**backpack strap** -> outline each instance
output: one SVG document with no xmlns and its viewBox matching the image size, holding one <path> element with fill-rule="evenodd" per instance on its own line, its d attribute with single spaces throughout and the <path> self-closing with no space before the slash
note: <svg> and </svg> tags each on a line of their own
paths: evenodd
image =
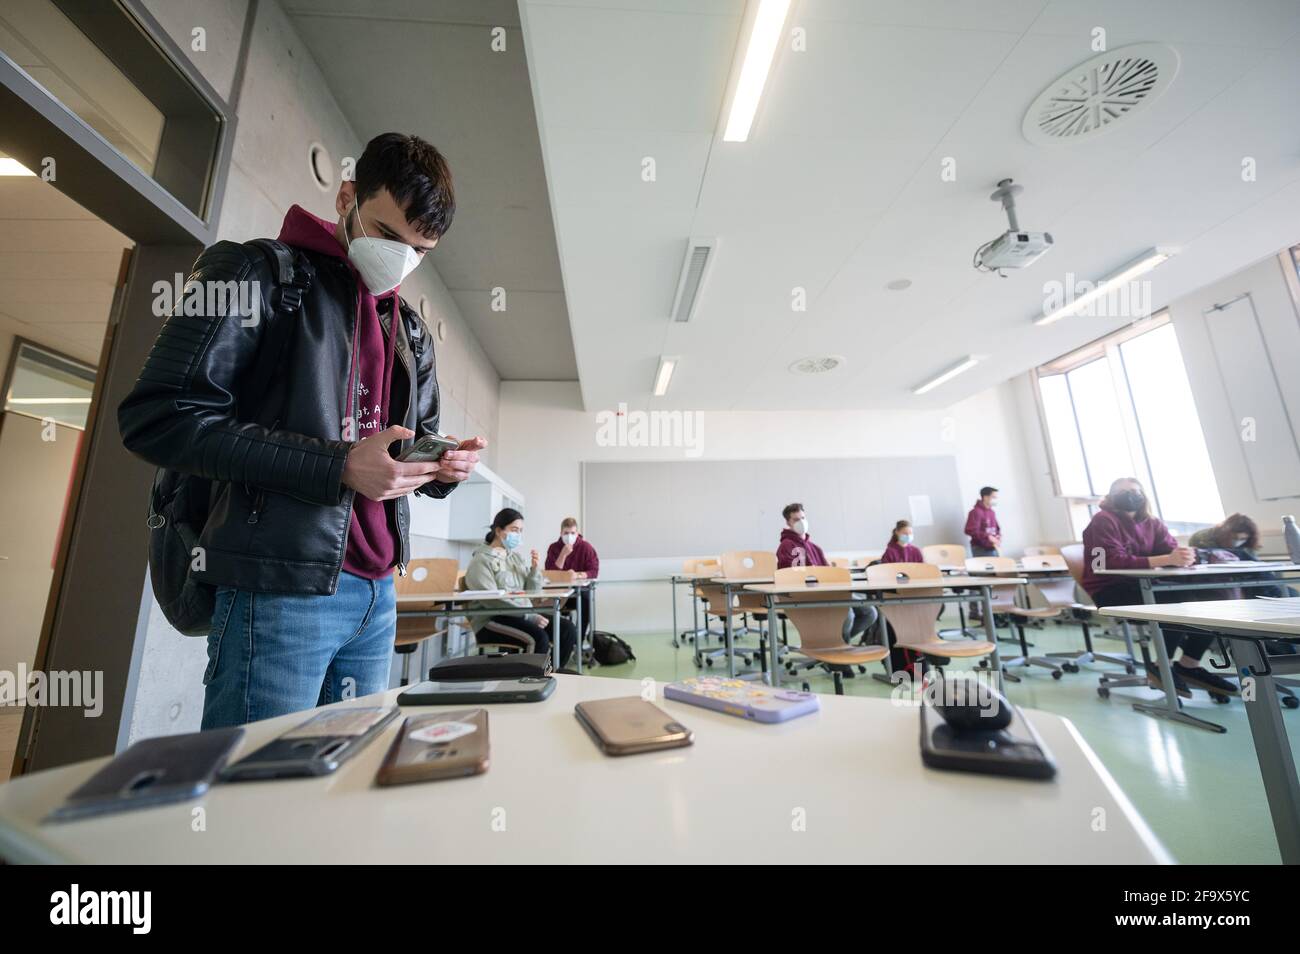
<svg viewBox="0 0 1300 954">
<path fill-rule="evenodd" d="M 311 287 L 311 274 L 305 259 L 299 265 L 300 253 L 281 241 L 263 238 L 251 240 L 247 244 L 257 247 L 268 260 L 276 280 L 276 286 L 271 295 L 270 303 L 277 312 L 289 314 L 297 313 L 301 308 L 304 296 Z"/>
</svg>

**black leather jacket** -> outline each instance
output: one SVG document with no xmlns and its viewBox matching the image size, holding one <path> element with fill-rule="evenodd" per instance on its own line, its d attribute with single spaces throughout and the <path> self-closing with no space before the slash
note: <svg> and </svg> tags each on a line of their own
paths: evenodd
<svg viewBox="0 0 1300 954">
<path fill-rule="evenodd" d="M 336 589 L 350 526 L 354 492 L 340 482 L 351 442 L 342 439 L 357 306 L 357 285 L 345 261 L 299 249 L 297 261 L 311 283 L 297 312 L 276 312 L 270 300 L 277 288 L 267 256 L 253 246 L 221 241 L 199 256 L 190 279 L 204 289 L 257 281 L 260 318 L 233 293 L 220 308 L 176 308 L 165 322 L 133 390 L 118 408 L 119 427 L 126 448 L 153 464 L 214 480 L 212 511 L 200 539 L 206 566 L 194 573 L 205 582 L 263 592 L 333 594 Z M 437 431 L 440 407 L 433 342 L 421 318 L 402 302 L 391 391 L 392 424 L 400 423 L 421 435 Z M 394 514 L 399 540 L 399 571 L 409 560 L 409 504 L 405 496 L 395 501 Z M 379 313 L 386 337 L 393 329 L 391 296 L 379 300 Z M 415 492 L 444 498 L 456 485 L 432 481 Z M 218 312 L 213 314 L 182 314 L 184 310 Z"/>
</svg>

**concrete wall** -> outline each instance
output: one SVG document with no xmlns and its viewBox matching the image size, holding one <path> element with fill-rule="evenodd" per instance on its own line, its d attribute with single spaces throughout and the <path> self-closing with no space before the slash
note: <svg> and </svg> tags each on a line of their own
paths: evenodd
<svg viewBox="0 0 1300 954">
<path fill-rule="evenodd" d="M 312 142 L 321 142 L 337 165 L 345 156 L 359 157 L 362 146 L 283 10 L 274 0 L 259 0 L 238 105 L 232 161 L 219 220 L 219 238 L 234 240 L 277 235 L 284 213 L 295 203 L 322 217 L 333 218 L 334 190 L 322 191 L 309 173 L 308 150 Z M 201 679 L 206 662 L 205 640 L 184 638 L 169 627 L 149 595 L 146 580 L 138 637 L 138 678 L 131 721 L 123 741 L 197 729 L 204 695 Z M 443 431 L 454 434 L 482 434 L 490 440 L 486 458 L 490 466 L 497 456 L 497 373 L 474 338 L 432 262 L 425 262 L 403 284 L 402 295 L 414 305 L 423 294 L 447 325 L 446 341 L 438 345 L 438 372 L 443 398 Z M 249 6 L 247 0 L 144 0 L 147 8 L 221 95 L 231 100 L 241 39 Z M 430 537 L 413 540 L 415 556 L 460 556 L 461 546 Z M 207 33 L 207 51 L 191 50 L 191 30 L 202 25 Z"/>
</svg>

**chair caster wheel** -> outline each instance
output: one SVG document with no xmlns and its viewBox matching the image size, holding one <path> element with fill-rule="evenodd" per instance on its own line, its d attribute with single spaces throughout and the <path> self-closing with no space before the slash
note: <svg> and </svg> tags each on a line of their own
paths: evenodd
<svg viewBox="0 0 1300 954">
<path fill-rule="evenodd" d="M 1097 692 L 1100 698 L 1104 699 L 1108 699 L 1110 695 L 1110 691 L 1108 687 L 1102 686 L 1098 686 Z"/>
<path fill-rule="evenodd" d="M 706 658 L 705 661 L 706 666 L 711 667 L 713 666 L 713 658 Z"/>
<path fill-rule="evenodd" d="M 1125 667 L 1126 674 L 1131 675 L 1136 675 L 1136 670 L 1135 666 L 1131 664 L 1127 664 Z"/>
<path fill-rule="evenodd" d="M 1227 695 L 1216 693 L 1211 693 L 1210 696 L 1214 703 L 1219 704 L 1228 704 L 1231 698 Z"/>
<path fill-rule="evenodd" d="M 806 681 L 802 685 L 802 691 L 807 692 L 811 692 L 810 683 Z"/>
<path fill-rule="evenodd" d="M 1283 696 L 1281 702 L 1284 707 L 1290 709 L 1295 709 L 1300 708 L 1300 697 L 1292 696 Z"/>
<path fill-rule="evenodd" d="M 1067 662 L 1062 664 L 1062 668 L 1065 672 L 1072 673 L 1078 673 L 1080 670 L 1079 664 L 1072 662 Z"/>
<path fill-rule="evenodd" d="M 1056 680 L 1060 680 L 1063 675 L 1063 670 L 1057 669 L 1052 671 L 1051 676 Z"/>
<path fill-rule="evenodd" d="M 866 674 L 866 667 L 861 665 L 856 668 L 860 674 Z"/>
</svg>

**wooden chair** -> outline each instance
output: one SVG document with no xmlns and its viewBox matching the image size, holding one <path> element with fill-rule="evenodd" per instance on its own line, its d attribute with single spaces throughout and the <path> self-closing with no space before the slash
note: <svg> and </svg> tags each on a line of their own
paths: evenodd
<svg viewBox="0 0 1300 954">
<path fill-rule="evenodd" d="M 1095 651 L 1092 643 L 1089 616 L 1096 607 L 1076 601 L 1076 579 L 1065 558 L 1059 553 L 1032 556 L 1027 554 L 1019 563 L 1026 570 L 1048 570 L 1071 574 L 1070 578 L 1032 579 L 1030 585 L 1040 594 L 1048 607 L 1058 609 L 1065 620 L 1072 620 L 1080 623 L 1086 648 L 1084 651 L 1047 653 L 1047 658 L 1063 660 L 1062 665 L 1067 672 L 1076 671 L 1078 663 L 1106 662 L 1124 666 L 1128 673 L 1135 672 L 1133 658 L 1099 653 Z"/>
<path fill-rule="evenodd" d="M 968 658 L 991 657 L 995 669 L 998 665 L 996 644 L 988 641 L 967 638 L 948 640 L 941 639 L 936 630 L 937 621 L 932 605 L 920 603 L 889 606 L 889 599 L 900 597 L 936 596 L 943 593 L 943 575 L 938 565 L 929 563 L 886 563 L 867 567 L 867 581 L 879 583 L 934 581 L 934 588 L 904 591 L 896 595 L 886 594 L 880 608 L 893 630 L 897 646 L 921 654 L 923 665 L 939 665 L 934 658 Z"/>
<path fill-rule="evenodd" d="M 843 636 L 843 628 L 848 609 L 842 606 L 826 607 L 792 608 L 780 611 L 795 625 L 800 637 L 800 645 L 789 649 L 810 659 L 801 667 L 824 666 L 831 672 L 836 695 L 843 695 L 842 666 L 862 666 L 885 659 L 889 648 L 880 645 L 860 646 L 845 644 Z M 775 569 L 775 583 L 797 585 L 811 577 L 819 583 L 834 584 L 849 583 L 852 577 L 848 568 L 835 566 L 808 566 Z M 849 595 L 843 592 L 820 593 L 812 590 L 797 597 L 801 601 L 842 601 Z M 792 664 L 789 668 L 792 674 L 800 667 Z M 809 685 L 805 682 L 804 690 L 809 692 Z"/>
<path fill-rule="evenodd" d="M 1123 657 L 1107 657 L 1105 661 L 1117 660 L 1124 664 L 1127 675 L 1123 676 L 1102 675 L 1099 679 L 1098 692 L 1103 698 L 1108 697 L 1111 688 L 1149 686 L 1146 673 L 1136 673 L 1135 661 L 1136 657 L 1132 628 L 1128 620 L 1121 620 L 1121 632 L 1124 640 L 1128 662 L 1124 663 Z M 1084 544 L 1080 543 L 1072 543 L 1061 547 L 1061 555 L 1081 593 L 1087 598 L 1083 586 L 1083 574 L 1085 562 Z M 1096 607 L 1089 601 L 1079 604 L 1089 611 L 1095 611 Z"/>
<path fill-rule="evenodd" d="M 1054 545 L 1025 546 L 1024 557 L 1033 557 L 1051 555 L 1060 555 L 1061 551 L 1060 548 Z"/>
<path fill-rule="evenodd" d="M 736 640 L 752 631 L 748 623 L 749 616 L 761 621 L 766 620 L 766 602 L 757 594 L 738 593 L 733 587 L 731 604 L 727 606 L 723 585 L 702 580 L 696 589 L 705 606 L 706 625 L 710 617 L 718 618 L 725 625 L 730 618 L 733 638 L 733 650 L 739 653 L 746 665 L 752 664 L 756 654 L 765 672 L 767 659 L 763 653 L 761 626 L 759 631 L 760 643 L 758 649 L 735 646 Z M 766 551 L 730 551 L 721 555 L 719 575 L 733 579 L 756 578 L 772 578 L 776 569 L 776 554 Z M 726 655 L 725 645 L 719 649 L 705 654 L 697 647 L 695 658 L 696 665 L 713 666 L 713 660 Z M 701 570 L 708 564 L 701 564 L 696 570 Z"/>
<path fill-rule="evenodd" d="M 1021 649 L 1021 656 L 1003 660 L 1002 665 L 1006 678 L 1017 682 L 1020 678 L 1005 670 L 1031 666 L 1038 666 L 1049 669 L 1053 678 L 1060 680 L 1063 672 L 1060 662 L 1045 657 L 1029 655 L 1023 622 L 1030 619 L 1041 620 L 1060 618 L 1062 610 L 1058 608 L 1030 608 L 1018 605 L 1015 598 L 1015 587 L 996 587 L 991 590 L 991 601 L 994 614 L 1002 614 L 1009 617 Z M 971 557 L 964 562 L 969 572 L 990 571 L 1013 574 L 1018 568 L 1016 560 L 1008 557 Z"/>
<path fill-rule="evenodd" d="M 933 544 L 922 548 L 923 562 L 941 567 L 950 566 L 963 566 L 966 558 L 966 547 L 961 544 Z M 944 630 L 940 633 L 957 632 L 963 636 L 975 637 L 967 627 L 966 612 L 966 604 L 957 604 L 959 619 L 959 630 Z M 945 606 L 941 604 L 936 615 L 942 617 Z"/>
<path fill-rule="evenodd" d="M 406 576 L 394 574 L 394 591 L 398 597 L 450 592 L 457 589 L 458 561 L 454 559 L 420 558 L 409 561 Z M 440 636 L 445 640 L 450 630 L 450 619 L 443 629 L 436 628 L 439 617 L 399 617 L 397 617 L 394 652 L 402 657 L 401 686 L 409 685 L 413 656 L 420 644 L 431 637 Z"/>
<path fill-rule="evenodd" d="M 534 651 L 534 645 L 530 639 L 523 644 L 512 642 L 500 642 L 490 633 L 484 633 L 475 629 L 474 637 L 477 654 L 482 655 L 492 652 L 509 652 L 530 653 Z M 460 591 L 468 589 L 465 579 L 465 570 L 460 570 L 457 575 L 455 590 Z"/>
<path fill-rule="evenodd" d="M 687 558 L 683 563 L 682 575 L 687 576 L 703 575 L 709 577 L 722 575 L 721 564 L 719 557 Z M 708 636 L 713 635 L 721 637 L 726 635 L 718 631 L 708 629 L 707 614 L 703 628 L 698 627 L 698 618 L 695 619 L 695 629 L 684 634 L 686 641 L 698 644 L 701 638 L 707 642 Z M 694 617 L 698 607 L 704 600 L 700 580 L 691 586 L 692 610 Z M 674 634 L 674 649 L 678 645 L 677 634 Z"/>
<path fill-rule="evenodd" d="M 841 557 L 832 557 L 830 560 L 830 566 L 837 568 L 851 568 L 853 564 L 851 558 Z"/>
</svg>

